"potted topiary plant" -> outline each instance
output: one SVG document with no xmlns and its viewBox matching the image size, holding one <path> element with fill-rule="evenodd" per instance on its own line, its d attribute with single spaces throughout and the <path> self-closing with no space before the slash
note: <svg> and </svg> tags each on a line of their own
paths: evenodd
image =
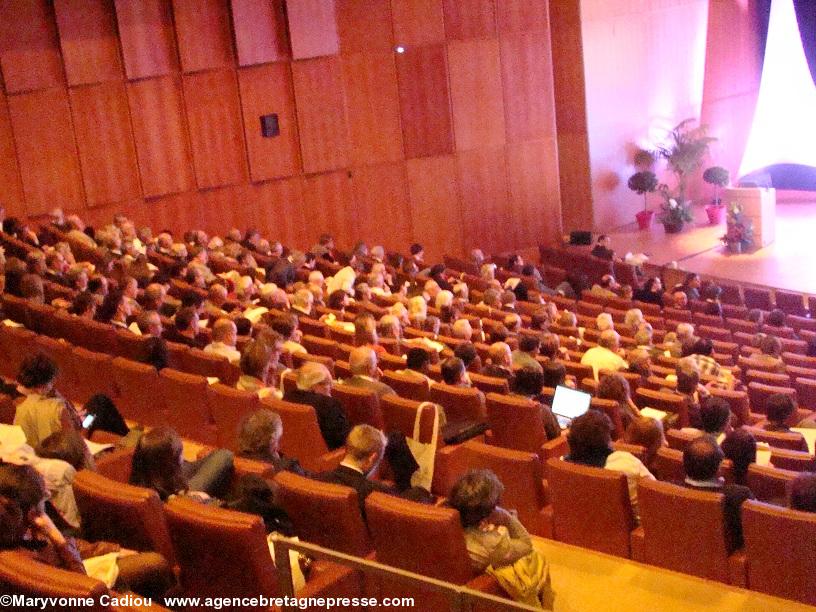
<svg viewBox="0 0 816 612">
<path fill-rule="evenodd" d="M 667 141 L 657 146 L 656 151 L 657 156 L 666 160 L 668 168 L 675 176 L 675 186 L 673 190 L 666 184 L 662 184 L 657 188 L 663 197 L 661 221 L 664 225 L 667 233 L 675 233 L 681 230 L 684 223 L 692 220 L 689 202 L 686 197 L 686 192 L 689 176 L 700 167 L 710 145 L 716 138 L 707 136 L 707 126 L 693 126 L 695 119 L 686 119 L 673 128 L 669 133 Z"/>
<path fill-rule="evenodd" d="M 722 223 L 724 207 L 719 196 L 719 190 L 728 184 L 729 180 L 729 173 L 727 169 L 719 166 L 713 166 L 706 169 L 703 174 L 703 180 L 707 183 L 715 186 L 715 196 L 710 205 L 705 208 L 710 224 L 717 225 Z"/>
<path fill-rule="evenodd" d="M 628 185 L 629 189 L 644 197 L 644 209 L 636 214 L 636 217 L 639 229 L 643 230 L 649 228 L 651 224 L 654 212 L 648 209 L 647 194 L 652 193 L 657 189 L 658 183 L 658 179 L 652 171 L 646 170 L 635 173 L 628 179 Z"/>
</svg>

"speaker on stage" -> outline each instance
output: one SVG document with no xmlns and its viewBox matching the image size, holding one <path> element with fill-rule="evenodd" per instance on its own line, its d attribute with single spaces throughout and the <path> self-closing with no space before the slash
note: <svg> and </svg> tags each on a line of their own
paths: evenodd
<svg viewBox="0 0 816 612">
<path fill-rule="evenodd" d="M 591 231 L 579 230 L 575 230 L 570 233 L 570 238 L 569 245 L 590 245 L 592 242 L 592 235 Z"/>
</svg>

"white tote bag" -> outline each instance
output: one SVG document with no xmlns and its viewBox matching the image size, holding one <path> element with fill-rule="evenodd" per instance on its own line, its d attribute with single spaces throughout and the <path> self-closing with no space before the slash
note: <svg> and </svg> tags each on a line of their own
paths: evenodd
<svg viewBox="0 0 816 612">
<path fill-rule="evenodd" d="M 415 487 L 420 487 L 430 491 L 433 478 L 435 456 L 438 442 L 440 411 L 439 406 L 431 402 L 422 402 L 417 410 L 412 438 L 406 438 L 407 444 L 419 466 L 412 476 L 411 485 Z M 432 438 L 430 443 L 420 442 L 420 427 L 423 414 L 426 409 L 434 410 L 434 417 Z"/>
</svg>

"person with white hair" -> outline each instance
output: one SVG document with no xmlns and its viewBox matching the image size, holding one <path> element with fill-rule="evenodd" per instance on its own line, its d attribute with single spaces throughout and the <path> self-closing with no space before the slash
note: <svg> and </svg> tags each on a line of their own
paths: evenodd
<svg viewBox="0 0 816 612">
<path fill-rule="evenodd" d="M 284 401 L 307 405 L 314 408 L 320 430 L 329 450 L 334 450 L 343 446 L 351 427 L 342 404 L 335 398 L 331 397 L 332 377 L 325 365 L 319 363 L 306 361 L 298 370 L 296 388 L 286 391 L 283 397 Z"/>
<path fill-rule="evenodd" d="M 380 263 L 384 262 L 385 255 L 385 251 L 383 247 L 379 245 L 374 245 L 370 250 L 370 257 L 376 262 Z"/>
<path fill-rule="evenodd" d="M 645 319 L 642 311 L 638 308 L 633 308 L 626 311 L 624 322 L 625 327 L 629 333 L 623 335 L 634 335 L 638 330 Z"/>
<path fill-rule="evenodd" d="M 483 253 L 481 249 L 475 248 L 470 250 L 470 260 L 473 265 L 478 268 L 484 264 L 485 258 Z"/>
<path fill-rule="evenodd" d="M 490 359 L 490 363 L 483 368 L 481 373 L 486 376 L 499 377 L 512 380 L 513 376 L 511 350 L 510 346 L 504 342 L 497 342 L 490 345 L 489 355 Z"/>
<path fill-rule="evenodd" d="M 455 321 L 451 328 L 452 337 L 463 340 L 466 342 L 470 342 L 473 335 L 473 330 L 469 320 L 462 318 Z"/>
<path fill-rule="evenodd" d="M 691 345 L 696 341 L 695 328 L 693 324 L 684 322 L 677 325 L 676 332 L 676 339 L 673 343 L 665 342 L 671 355 L 678 358 L 682 356 L 683 346 L 687 346 Z"/>
<path fill-rule="evenodd" d="M 496 264 L 490 263 L 483 263 L 480 267 L 480 275 L 482 279 L 489 281 L 495 280 L 495 276 Z"/>
<path fill-rule="evenodd" d="M 381 373 L 378 367 L 377 355 L 375 351 L 368 346 L 359 346 L 352 350 L 349 357 L 349 367 L 353 376 L 344 380 L 342 384 L 374 392 L 380 397 L 386 395 L 395 394 L 394 389 L 378 380 Z"/>
<path fill-rule="evenodd" d="M 454 297 L 452 292 L 447 290 L 442 290 L 436 295 L 435 302 L 435 307 L 439 310 L 446 307 L 450 307 L 453 303 Z"/>
<path fill-rule="evenodd" d="M 410 324 L 409 312 L 405 305 L 401 302 L 397 302 L 388 308 L 388 313 L 394 315 L 399 321 L 402 326 L 405 326 Z"/>
<path fill-rule="evenodd" d="M 586 351 L 581 360 L 581 364 L 586 365 L 590 365 L 593 369 L 594 379 L 598 380 L 599 371 L 604 370 L 615 371 L 628 369 L 628 364 L 618 353 L 620 346 L 620 338 L 617 332 L 612 329 L 607 329 L 601 333 L 598 342 L 598 346 L 593 347 Z"/>
<path fill-rule="evenodd" d="M 424 286 L 424 293 L 428 301 L 435 300 L 441 289 L 439 285 L 436 281 L 432 280 L 428 280 Z"/>
<path fill-rule="evenodd" d="M 322 292 L 325 286 L 325 281 L 323 273 L 318 270 L 314 270 L 309 273 L 308 279 L 308 283 L 309 287 L 316 287 Z"/>
<path fill-rule="evenodd" d="M 423 296 L 415 296 L 410 299 L 408 303 L 408 314 L 411 324 L 420 327 L 427 317 L 427 304 Z"/>
<path fill-rule="evenodd" d="M 596 327 L 598 331 L 603 332 L 607 330 L 614 330 L 614 322 L 610 313 L 603 312 L 598 314 L 596 318 Z"/>
<path fill-rule="evenodd" d="M 294 295 L 291 304 L 291 309 L 299 313 L 308 317 L 312 317 L 312 312 L 314 301 L 314 297 L 312 293 L 309 289 L 304 288 L 297 291 Z"/>
<path fill-rule="evenodd" d="M 326 280 L 325 290 L 326 295 L 330 295 L 334 292 L 340 290 L 344 291 L 350 295 L 354 295 L 354 285 L 356 278 L 356 271 L 350 266 L 345 266 L 332 277 Z"/>
</svg>

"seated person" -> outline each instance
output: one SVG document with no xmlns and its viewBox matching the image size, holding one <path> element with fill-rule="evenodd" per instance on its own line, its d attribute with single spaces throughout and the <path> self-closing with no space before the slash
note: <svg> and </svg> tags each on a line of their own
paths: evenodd
<svg viewBox="0 0 816 612">
<path fill-rule="evenodd" d="M 712 356 L 713 352 L 713 344 L 711 340 L 707 338 L 697 338 L 695 342 L 690 347 L 688 356 L 692 358 L 697 364 L 701 375 L 707 375 L 719 377 L 724 370 Z"/>
<path fill-rule="evenodd" d="M 540 339 L 537 335 L 524 334 L 519 337 L 519 348 L 511 353 L 513 368 L 531 368 L 540 371 L 544 371 L 541 365 L 536 359 L 539 353 Z"/>
<path fill-rule="evenodd" d="M 504 378 L 510 381 L 513 377 L 511 350 L 508 344 L 504 342 L 496 342 L 491 344 L 489 353 L 490 359 L 490 363 L 483 367 L 481 373 L 484 375 L 499 378 Z"/>
<path fill-rule="evenodd" d="M 629 351 L 627 355 L 627 362 L 629 363 L 628 372 L 639 374 L 641 381 L 645 382 L 652 374 L 651 368 L 652 364 L 652 356 L 649 351 L 642 348 L 637 348 Z"/>
<path fill-rule="evenodd" d="M 328 369 L 322 364 L 314 362 L 304 362 L 298 370 L 297 375 L 297 389 L 286 391 L 283 398 L 284 401 L 308 405 L 314 408 L 319 428 L 329 450 L 334 450 L 344 445 L 347 435 L 351 428 L 343 407 L 336 398 L 331 397 L 332 377 Z"/>
<path fill-rule="evenodd" d="M 762 353 L 752 355 L 747 360 L 746 366 L 750 368 L 754 367 L 758 369 L 780 373 L 785 373 L 785 365 L 780 356 L 782 351 L 782 345 L 780 341 L 776 336 L 765 334 L 757 334 L 756 339 L 756 344 Z"/>
<path fill-rule="evenodd" d="M 651 277 L 647 279 L 642 288 L 634 292 L 634 299 L 642 302 L 655 304 L 662 307 L 663 305 L 663 296 L 664 294 L 660 278 L 656 277 Z"/>
<path fill-rule="evenodd" d="M 816 473 L 811 473 L 803 472 L 798 475 L 791 484 L 790 493 L 790 509 L 812 513 L 816 512 Z"/>
<path fill-rule="evenodd" d="M 611 444 L 612 424 L 608 416 L 592 408 L 572 421 L 568 436 L 570 452 L 563 460 L 624 473 L 627 479 L 630 499 L 634 515 L 639 523 L 639 514 L 637 492 L 638 481 L 642 478 L 653 480 L 654 477 L 638 458 L 628 452 L 614 450 Z"/>
<path fill-rule="evenodd" d="M 617 294 L 614 292 L 620 287 L 612 274 L 605 274 L 601 279 L 599 283 L 594 284 L 590 290 L 592 295 L 602 298 L 616 298 Z"/>
<path fill-rule="evenodd" d="M 132 468 L 129 480 L 130 484 L 155 490 L 163 502 L 175 496 L 181 496 L 207 503 L 212 498 L 224 498 L 233 472 L 233 454 L 229 450 L 219 449 L 194 462 L 185 461 L 182 456 L 182 441 L 177 432 L 169 426 L 158 426 L 144 433 L 139 440 L 135 448 L 132 460 Z"/>
<path fill-rule="evenodd" d="M 104 298 L 96 313 L 95 320 L 102 323 L 108 323 L 117 328 L 127 329 L 127 320 L 131 313 L 131 306 L 120 289 L 111 289 Z"/>
<path fill-rule="evenodd" d="M 163 336 L 165 340 L 186 345 L 192 348 L 202 349 L 207 345 L 205 337 L 198 333 L 198 327 L 199 316 L 195 308 L 182 308 L 174 315 L 174 325 L 163 332 Z"/>
<path fill-rule="evenodd" d="M 463 318 L 455 321 L 451 327 L 451 337 L 469 342 L 473 339 L 473 330 L 469 320 Z"/>
<path fill-rule="evenodd" d="M 406 369 L 397 371 L 399 373 L 425 382 L 429 388 L 435 381 L 428 376 L 430 365 L 430 354 L 425 349 L 419 348 L 412 348 L 408 350 L 406 357 Z"/>
<path fill-rule="evenodd" d="M 598 345 L 587 350 L 584 354 L 581 360 L 581 364 L 586 365 L 590 365 L 593 369 L 595 379 L 599 381 L 599 370 L 605 370 L 614 371 L 627 369 L 628 365 L 620 354 L 620 338 L 617 332 L 611 329 L 601 332 L 598 341 Z"/>
<path fill-rule="evenodd" d="M 212 333 L 212 342 L 203 348 L 204 351 L 210 354 L 217 355 L 227 358 L 231 364 L 238 364 L 241 357 L 240 351 L 236 349 L 238 331 L 236 324 L 233 320 L 226 318 L 222 318 L 217 320 L 213 326 Z"/>
<path fill-rule="evenodd" d="M 684 428 L 682 431 L 707 435 L 713 438 L 718 444 L 722 442 L 726 435 L 733 430 L 731 423 L 733 417 L 730 410 L 730 405 L 727 400 L 719 397 L 709 396 L 701 400 L 700 407 L 699 416 L 701 424 L 701 428 Z"/>
<path fill-rule="evenodd" d="M 689 426 L 696 429 L 702 429 L 702 421 L 700 415 L 700 408 L 702 400 L 710 395 L 707 389 L 700 384 L 700 377 L 696 362 L 687 358 L 681 358 L 676 365 L 676 392 L 682 396 L 685 404 L 689 419 Z"/>
<path fill-rule="evenodd" d="M 590 254 L 601 259 L 612 261 L 614 258 L 614 251 L 610 249 L 611 243 L 611 237 L 605 234 L 600 234 L 596 240 L 596 244 L 590 252 Z"/>
<path fill-rule="evenodd" d="M 559 361 L 551 360 L 543 366 L 542 383 L 543 387 L 553 389 L 560 385 L 576 389 L 575 378 L 571 375 L 567 375 L 565 365 Z"/>
<path fill-rule="evenodd" d="M 725 458 L 731 460 L 733 467 L 733 475 L 734 483 L 740 485 L 747 485 L 747 475 L 749 467 L 752 463 L 756 463 L 757 445 L 755 438 L 751 433 L 744 429 L 740 428 L 729 432 L 721 442 L 720 447 L 723 452 Z"/>
<path fill-rule="evenodd" d="M 364 521 L 366 517 L 365 506 L 365 500 L 369 494 L 376 491 L 395 494 L 395 490 L 385 484 L 370 479 L 370 475 L 375 471 L 383 457 L 385 451 L 386 441 L 385 435 L 379 430 L 367 424 L 361 424 L 354 427 L 349 433 L 345 442 L 345 455 L 339 466 L 333 470 L 321 473 L 315 477 L 319 480 L 351 487 L 357 492 L 360 510 Z"/>
<path fill-rule="evenodd" d="M 155 366 L 159 371 L 168 365 L 169 357 L 166 340 L 162 338 L 163 328 L 161 318 L 158 312 L 143 310 L 138 317 L 137 322 L 138 327 L 142 334 L 146 339 L 141 356 L 140 361 Z"/>
<path fill-rule="evenodd" d="M 549 405 L 542 394 L 543 380 L 543 373 L 531 368 L 522 368 L 516 371 L 511 390 L 512 395 L 523 397 L 531 400 L 539 404 L 542 423 L 548 440 L 552 440 L 560 436 L 561 432 L 561 428 Z"/>
<path fill-rule="evenodd" d="M 284 457 L 280 451 L 280 443 L 283 433 L 283 424 L 279 415 L 271 410 L 262 408 L 246 416 L 241 423 L 238 436 L 238 449 L 237 456 L 244 458 L 270 463 L 276 471 L 289 471 L 303 476 L 307 474 L 299 463 L 297 459 Z"/>
<path fill-rule="evenodd" d="M 478 374 L 481 372 L 481 359 L 473 343 L 469 342 L 464 342 L 456 347 L 454 351 L 454 356 L 462 360 L 465 366 L 467 372 L 472 372 Z"/>
<path fill-rule="evenodd" d="M 386 348 L 378 344 L 377 326 L 375 317 L 370 312 L 362 312 L 357 315 L 354 321 L 355 340 L 354 341 L 356 346 L 361 347 L 365 346 L 371 349 L 375 352 L 378 358 L 387 353 Z"/>
<path fill-rule="evenodd" d="M 45 511 L 48 495 L 42 476 L 30 465 L 0 464 L 0 550 L 19 551 L 44 564 L 86 575 L 86 571 L 77 544 L 83 544 L 63 535 Z M 146 597 L 159 598 L 175 583 L 171 569 L 165 559 L 157 553 L 137 553 L 122 550 L 118 545 L 110 543 L 98 543 L 95 547 L 84 543 L 82 549 L 91 554 L 94 547 L 98 553 L 103 544 L 106 552 L 122 552 L 113 562 L 118 567 L 104 569 L 105 576 L 91 576 L 105 582 L 107 587 L 127 592 L 132 591 Z M 108 569 L 112 570 L 118 576 L 114 581 L 110 581 Z"/>
<path fill-rule="evenodd" d="M 605 373 L 601 375 L 595 396 L 600 399 L 614 400 L 618 406 L 623 424 L 624 429 L 628 427 L 631 422 L 640 418 L 641 414 L 631 397 L 630 387 L 626 378 L 619 374 L 613 373 Z"/>
<path fill-rule="evenodd" d="M 790 431 L 789 423 L 796 413 L 796 407 L 791 396 L 779 393 L 768 397 L 766 404 L 767 421 L 763 427 L 767 431 L 792 434 L 797 433 L 802 439 L 801 446 L 801 450 L 808 451 L 807 443 L 802 435 L 797 432 Z M 806 422 L 798 425 L 808 425 L 807 419 Z"/>
<path fill-rule="evenodd" d="M 624 443 L 641 446 L 645 449 L 643 462 L 646 467 L 650 469 L 660 448 L 668 446 L 664 433 L 662 421 L 654 419 L 650 417 L 641 416 L 633 420 L 626 429 L 624 436 Z"/>
<path fill-rule="evenodd" d="M 267 330 L 263 339 L 256 339 L 247 344 L 241 357 L 240 362 L 241 375 L 236 384 L 237 390 L 248 391 L 257 394 L 259 398 L 272 396 L 280 400 L 282 393 L 274 386 L 273 365 L 277 366 L 283 343 L 279 335 L 272 330 Z M 273 333 L 277 338 L 270 338 Z"/>
<path fill-rule="evenodd" d="M 375 392 L 379 398 L 385 395 L 394 394 L 395 392 L 390 386 L 378 380 L 381 373 L 377 365 L 378 361 L 377 354 L 370 346 L 359 346 L 351 351 L 349 358 L 349 367 L 353 376 L 344 380 L 343 384 Z"/>
<path fill-rule="evenodd" d="M 754 499 L 752 492 L 747 487 L 736 484 L 726 484 L 723 478 L 718 476 L 718 471 L 724 455 L 716 441 L 707 436 L 701 436 L 688 444 L 683 454 L 683 462 L 686 475 L 684 486 L 696 490 L 722 493 L 724 497 L 724 504 L 723 508 L 726 539 L 729 554 L 743 546 L 743 540 L 741 520 L 741 505 L 747 499 Z"/>
<path fill-rule="evenodd" d="M 471 387 L 471 384 L 467 376 L 467 372 L 463 361 L 456 357 L 450 357 L 441 363 L 441 374 L 444 383 L 451 386 L 460 387 Z"/>
</svg>

